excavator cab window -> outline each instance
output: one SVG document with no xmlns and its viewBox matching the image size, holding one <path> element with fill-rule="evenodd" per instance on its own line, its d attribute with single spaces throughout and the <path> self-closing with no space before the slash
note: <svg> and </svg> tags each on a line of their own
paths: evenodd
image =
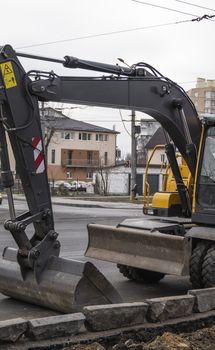
<svg viewBox="0 0 215 350">
<path fill-rule="evenodd" d="M 197 189 L 197 201 L 201 206 L 206 207 L 210 207 L 215 206 L 215 125 L 208 128 L 206 135 L 205 142 L 202 160 L 202 165 L 199 178 Z"/>
</svg>

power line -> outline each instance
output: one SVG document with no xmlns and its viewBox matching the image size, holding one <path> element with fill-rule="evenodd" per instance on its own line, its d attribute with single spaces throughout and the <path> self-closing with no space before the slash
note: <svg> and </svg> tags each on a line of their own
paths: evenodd
<svg viewBox="0 0 215 350">
<path fill-rule="evenodd" d="M 193 15 L 195 14 L 185 12 L 178 10 L 167 7 L 162 6 L 153 4 L 146 2 L 138 0 L 131 0 L 131 1 L 139 3 L 143 5 L 151 6 L 154 7 L 164 9 L 169 11 L 176 12 L 182 14 L 189 15 L 193 17 L 197 17 L 197 18 L 193 20 L 199 21 L 203 19 L 206 19 L 214 22 L 211 18 L 215 17 L 214 16 L 204 15 L 200 17 L 197 16 L 199 15 Z"/>
<path fill-rule="evenodd" d="M 50 45 L 60 43 L 72 41 L 81 40 L 86 39 L 112 35 L 119 34 L 123 33 L 136 31 L 148 29 L 162 27 L 177 24 L 181 23 L 190 22 L 190 20 L 183 20 L 185 21 L 173 22 L 161 24 L 152 25 L 143 27 L 139 27 L 128 29 L 115 31 L 102 33 L 89 35 L 82 36 L 66 39 L 54 41 L 46 42 L 38 44 L 29 45 L 27 46 L 18 47 L 15 49 L 23 49 L 35 47 Z"/>
<path fill-rule="evenodd" d="M 178 10 L 167 7 L 162 6 L 153 4 L 146 2 L 138 0 L 131 0 L 131 1 L 139 3 L 145 5 L 154 7 L 167 10 L 169 11 L 176 12 L 182 14 L 189 15 L 193 17 L 198 17 L 198 15 L 193 15 L 195 14 L 185 12 Z"/>
<path fill-rule="evenodd" d="M 205 15 L 201 17 L 197 17 L 191 20 L 184 20 L 160 24 L 151 25 L 143 27 L 139 27 L 128 29 L 101 33 L 89 35 L 80 36 L 72 38 L 60 40 L 52 41 L 36 44 L 28 45 L 20 47 L 15 48 L 17 49 L 24 49 L 36 47 L 44 46 L 61 43 L 79 40 L 89 39 L 99 37 L 125 33 L 143 30 L 157 28 L 163 27 L 180 24 L 196 21 L 198 22 L 204 19 L 212 20 L 210 19 L 214 17 L 215 17 L 215 16 L 211 16 Z M 131 0 L 134 1 L 136 0 Z"/>
<path fill-rule="evenodd" d="M 195 4 L 180 0 L 174 0 L 174 1 L 185 4 L 196 7 L 203 9 L 209 10 L 215 12 L 215 9 L 213 9 L 206 7 Z"/>
</svg>

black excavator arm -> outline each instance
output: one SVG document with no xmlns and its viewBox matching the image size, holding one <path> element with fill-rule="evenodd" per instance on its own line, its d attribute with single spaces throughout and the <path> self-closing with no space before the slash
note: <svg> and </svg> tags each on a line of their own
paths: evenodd
<svg viewBox="0 0 215 350">
<path fill-rule="evenodd" d="M 41 273 L 45 266 L 49 257 L 59 255 L 60 244 L 57 239 L 58 235 L 55 231 L 46 167 L 43 139 L 38 105 L 38 101 L 56 101 L 68 103 L 83 104 L 124 109 L 131 109 L 144 112 L 156 119 L 168 133 L 169 136 L 186 161 L 194 176 L 196 164 L 196 152 L 199 143 L 201 127 L 195 108 L 183 89 L 173 82 L 160 74 L 153 68 L 147 64 L 141 63 L 134 65 L 130 68 L 80 60 L 73 57 L 66 56 L 64 60 L 58 60 L 18 53 L 13 50 L 11 46 L 7 45 L 0 48 L 0 136 L 2 160 L 2 185 L 7 188 L 10 207 L 11 219 L 5 223 L 5 228 L 11 232 L 19 248 L 17 258 L 24 278 L 29 269 L 33 270 L 37 281 L 39 281 Z M 106 73 L 99 77 L 61 77 L 52 72 L 31 71 L 26 73 L 19 61 L 17 56 L 39 59 L 62 63 L 65 67 L 89 69 Z M 5 132 L 8 134 L 12 147 L 16 163 L 17 170 L 21 180 L 29 210 L 28 212 L 16 218 L 11 191 L 13 180 L 9 165 Z M 33 222 L 35 232 L 30 240 L 25 232 L 26 227 Z"/>
</svg>

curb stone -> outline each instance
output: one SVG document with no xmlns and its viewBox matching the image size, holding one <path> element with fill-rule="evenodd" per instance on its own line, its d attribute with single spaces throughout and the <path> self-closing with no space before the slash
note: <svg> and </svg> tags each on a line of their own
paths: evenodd
<svg viewBox="0 0 215 350">
<path fill-rule="evenodd" d="M 125 303 L 105 305 L 88 306 L 84 307 L 83 312 L 86 318 L 85 326 L 88 330 L 97 331 L 101 331 L 119 328 L 128 326 L 141 324 L 146 322 L 146 315 L 148 307 L 147 303 L 141 302 L 135 302 L 133 303 Z"/>
<path fill-rule="evenodd" d="M 174 325 L 179 323 L 183 325 L 187 322 L 197 322 L 202 319 L 215 319 L 215 287 L 201 290 L 192 290 L 188 291 L 188 295 L 175 296 L 151 299 L 148 299 L 143 302 L 126 303 L 116 304 L 87 306 L 83 308 L 83 313 L 78 313 L 34 319 L 27 321 L 21 318 L 3 321 L 0 321 L 0 348 L 5 350 L 12 349 L 16 350 L 43 349 L 40 345 L 44 342 L 51 344 L 63 344 L 68 345 L 68 341 L 75 345 L 81 338 L 86 342 L 93 340 L 100 339 L 101 335 L 105 338 L 121 334 L 126 329 L 130 331 L 140 329 L 151 328 L 161 327 L 158 325 Z M 28 347 L 29 342 L 33 342 L 33 347 Z M 210 298 L 209 302 L 205 305 L 207 298 Z M 4 344 L 10 343 L 10 347 Z M 62 339 L 57 341 L 57 337 Z M 11 345 L 12 341 L 15 345 Z M 44 349 L 48 349 L 45 345 Z M 18 340 L 22 337 L 20 342 Z"/>
<path fill-rule="evenodd" d="M 165 297 L 150 299 L 145 300 L 145 302 L 149 304 L 149 307 L 147 315 L 147 320 L 151 322 L 159 322 L 167 320 L 167 319 L 183 317 L 191 315 L 193 313 L 193 309 L 195 300 L 195 297 L 191 295 L 183 295 L 181 296 L 175 296 Z"/>
<path fill-rule="evenodd" d="M 27 329 L 28 323 L 25 319 L 21 318 L 14 318 L 16 319 L 12 319 L 1 321 L 0 322 L 0 341 L 7 342 L 15 342 L 25 333 Z"/>
<path fill-rule="evenodd" d="M 69 336 L 77 334 L 82 326 L 84 325 L 85 317 L 82 313 L 75 313 L 73 314 L 68 314 L 48 317 L 35 319 L 28 321 L 28 329 L 26 333 L 26 336 L 37 340 L 55 338 L 53 337 Z"/>
<path fill-rule="evenodd" d="M 189 295 L 195 296 L 195 300 L 194 311 L 197 312 L 205 312 L 210 311 L 215 309 L 215 288 L 206 288 L 204 289 L 189 290 L 188 292 L 188 296 Z"/>
</svg>

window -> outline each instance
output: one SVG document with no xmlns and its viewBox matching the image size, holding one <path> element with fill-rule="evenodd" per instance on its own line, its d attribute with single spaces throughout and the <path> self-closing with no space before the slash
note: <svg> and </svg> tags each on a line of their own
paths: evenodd
<svg viewBox="0 0 215 350">
<path fill-rule="evenodd" d="M 211 114 L 215 114 L 215 108 L 205 108 L 205 113 Z"/>
<path fill-rule="evenodd" d="M 72 171 L 69 171 L 65 174 L 67 175 L 67 179 L 72 179 L 73 175 L 72 177 Z"/>
<path fill-rule="evenodd" d="M 106 134 L 96 134 L 96 141 L 108 141 L 108 135 Z"/>
<path fill-rule="evenodd" d="M 91 139 L 91 134 L 89 133 L 82 132 L 84 133 L 79 133 L 79 140 L 88 141 L 92 140 Z"/>
<path fill-rule="evenodd" d="M 197 202 L 204 207 L 209 208 L 213 208 L 215 204 L 215 127 L 211 126 L 208 130 L 207 133 L 204 147 L 204 151 L 202 163 L 202 167 L 198 178 L 197 189 Z"/>
<path fill-rule="evenodd" d="M 61 138 L 67 140 L 73 140 L 74 138 L 74 133 L 73 132 L 65 131 L 61 133 Z"/>
<path fill-rule="evenodd" d="M 210 114 L 211 113 L 211 109 L 209 108 L 205 108 L 205 113 L 209 113 Z"/>
<path fill-rule="evenodd" d="M 205 108 L 205 113 L 209 113 L 210 114 L 211 113 L 211 109 L 209 108 Z"/>
<path fill-rule="evenodd" d="M 55 150 L 54 148 L 51 152 L 51 163 L 54 164 L 55 164 Z"/>
<path fill-rule="evenodd" d="M 104 165 L 107 165 L 108 163 L 108 152 L 105 152 L 104 155 Z"/>
<path fill-rule="evenodd" d="M 205 98 L 208 99 L 215 98 L 215 91 L 206 91 L 205 94 Z"/>
<path fill-rule="evenodd" d="M 88 171 L 87 173 L 87 177 L 86 175 L 87 179 L 92 179 L 93 177 L 93 172 L 92 171 Z"/>
<path fill-rule="evenodd" d="M 67 157 L 68 155 L 67 165 L 72 165 L 72 158 L 73 154 L 72 150 L 68 150 L 68 152 Z"/>
<path fill-rule="evenodd" d="M 92 151 L 88 151 L 87 154 L 87 162 L 88 166 L 90 164 L 92 164 L 93 156 L 93 152 Z"/>
</svg>

